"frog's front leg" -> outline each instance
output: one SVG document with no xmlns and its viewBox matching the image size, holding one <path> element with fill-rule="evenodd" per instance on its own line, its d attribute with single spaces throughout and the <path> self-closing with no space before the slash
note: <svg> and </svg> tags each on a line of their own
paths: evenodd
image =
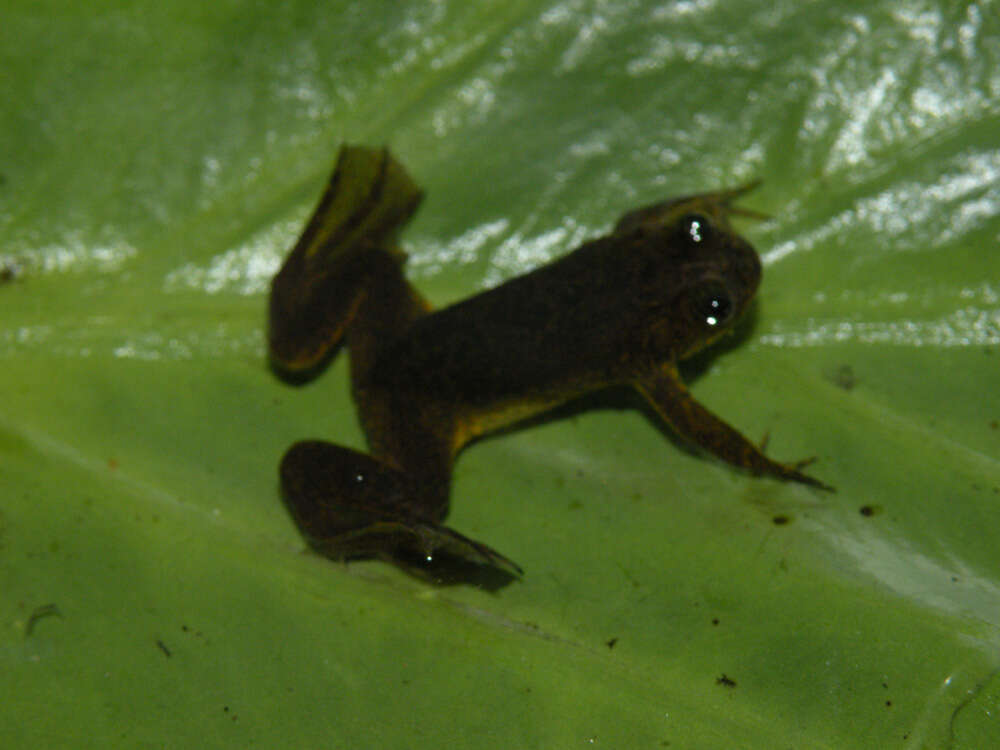
<svg viewBox="0 0 1000 750">
<path fill-rule="evenodd" d="M 727 462 L 757 475 L 768 475 L 805 484 L 829 491 L 834 489 L 799 470 L 813 459 L 790 464 L 783 464 L 770 459 L 754 444 L 732 427 L 696 401 L 682 382 L 674 364 L 665 364 L 658 371 L 633 382 L 634 386 L 649 402 L 663 420 L 682 436 Z"/>
<path fill-rule="evenodd" d="M 520 576 L 522 572 L 519 566 L 496 551 L 445 526 L 425 509 L 447 507 L 448 476 L 416 478 L 380 459 L 324 441 L 303 441 L 295 444 L 284 455 L 279 469 L 284 500 L 296 524 L 312 548 L 331 558 L 345 560 L 355 558 L 380 557 L 418 572 L 434 563 L 447 565 L 449 561 L 491 567 L 509 576 Z"/>
</svg>

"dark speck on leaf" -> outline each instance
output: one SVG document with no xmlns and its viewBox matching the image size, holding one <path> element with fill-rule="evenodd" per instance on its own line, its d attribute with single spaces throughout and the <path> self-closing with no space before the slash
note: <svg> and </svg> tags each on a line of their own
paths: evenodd
<svg viewBox="0 0 1000 750">
<path fill-rule="evenodd" d="M 716 679 L 716 684 L 719 685 L 730 688 L 735 688 L 737 684 L 736 681 L 724 674 L 724 672 L 721 676 Z"/>
<path fill-rule="evenodd" d="M 843 364 L 826 373 L 826 378 L 836 386 L 844 390 L 849 391 L 853 389 L 857 383 L 857 379 L 850 364 Z"/>
<path fill-rule="evenodd" d="M 62 618 L 62 614 L 55 604 L 46 604 L 37 608 L 30 614 L 24 629 L 24 635 L 26 638 L 31 635 L 38 621 L 46 617 L 55 617 Z"/>
</svg>

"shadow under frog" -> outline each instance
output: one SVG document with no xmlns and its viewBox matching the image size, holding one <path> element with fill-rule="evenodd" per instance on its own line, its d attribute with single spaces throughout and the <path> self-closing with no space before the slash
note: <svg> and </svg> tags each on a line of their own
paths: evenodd
<svg viewBox="0 0 1000 750">
<path fill-rule="evenodd" d="M 423 195 L 404 169 L 386 149 L 343 146 L 329 184 L 309 222 L 271 285 L 269 343 L 271 366 L 285 379 L 302 382 L 318 375 L 343 344 L 349 349 L 352 394 L 370 447 L 370 455 L 317 439 L 297 442 L 284 454 L 279 471 L 284 501 L 310 547 L 334 559 L 379 557 L 435 581 L 476 580 L 500 584 L 522 574 L 521 568 L 498 551 L 443 524 L 448 511 L 451 471 L 459 451 L 472 440 L 539 417 L 605 388 L 628 387 L 678 436 L 749 472 L 829 489 L 800 470 L 810 460 L 780 464 L 690 396 L 678 373 L 678 364 L 728 332 L 750 303 L 760 282 L 761 266 L 754 248 L 730 228 L 728 216 L 742 211 L 731 204 L 749 187 L 677 198 L 625 213 L 611 232 L 538 269 L 436 312 L 405 279 L 397 235 L 416 209 Z"/>
</svg>

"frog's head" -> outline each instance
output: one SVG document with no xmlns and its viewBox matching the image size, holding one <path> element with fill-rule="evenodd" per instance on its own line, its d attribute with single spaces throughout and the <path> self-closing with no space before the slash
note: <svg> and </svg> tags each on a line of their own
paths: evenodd
<svg viewBox="0 0 1000 750">
<path fill-rule="evenodd" d="M 658 322 L 651 331 L 659 340 L 658 349 L 666 341 L 673 356 L 681 360 L 709 345 L 730 330 L 749 305 L 760 283 L 761 262 L 754 248 L 731 228 L 728 216 L 735 214 L 759 218 L 763 215 L 733 206 L 731 202 L 757 185 L 752 184 L 735 189 L 680 198 L 638 209 L 623 216 L 615 227 L 615 235 L 641 236 L 640 251 L 644 257 L 643 302 L 655 309 Z"/>
</svg>

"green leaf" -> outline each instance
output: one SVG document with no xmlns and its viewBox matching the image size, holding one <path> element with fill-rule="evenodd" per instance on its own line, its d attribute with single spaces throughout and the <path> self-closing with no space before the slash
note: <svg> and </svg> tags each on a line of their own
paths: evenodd
<svg viewBox="0 0 1000 750">
<path fill-rule="evenodd" d="M 996 385 L 1000 354 L 1000 23 L 993 3 L 714 2 L 369 2 L 61 3 L 12 1 L 4 8 L 0 191 L 0 743 L 5 747 L 797 747 L 987 747 L 997 744 L 1000 649 L 1000 399 Z M 493 594 L 469 587 L 433 588 L 377 561 L 342 566 L 307 553 L 277 496 L 276 464 L 287 444 L 311 436 L 362 447 L 341 360 L 313 386 L 289 389 L 266 370 L 262 331 L 268 281 L 309 213 L 343 141 L 390 145 L 428 195 L 405 239 L 416 285 L 442 305 L 557 256 L 642 202 L 765 179 L 745 204 L 774 216 L 742 227 L 766 260 L 759 305 L 740 337 L 687 368 L 696 397 L 786 461 L 817 454 L 813 474 L 839 488 L 835 496 L 744 475 L 677 447 L 637 412 L 597 410 L 478 444 L 458 462 L 449 524 L 509 555 L 527 570 L 523 580 Z"/>
</svg>

